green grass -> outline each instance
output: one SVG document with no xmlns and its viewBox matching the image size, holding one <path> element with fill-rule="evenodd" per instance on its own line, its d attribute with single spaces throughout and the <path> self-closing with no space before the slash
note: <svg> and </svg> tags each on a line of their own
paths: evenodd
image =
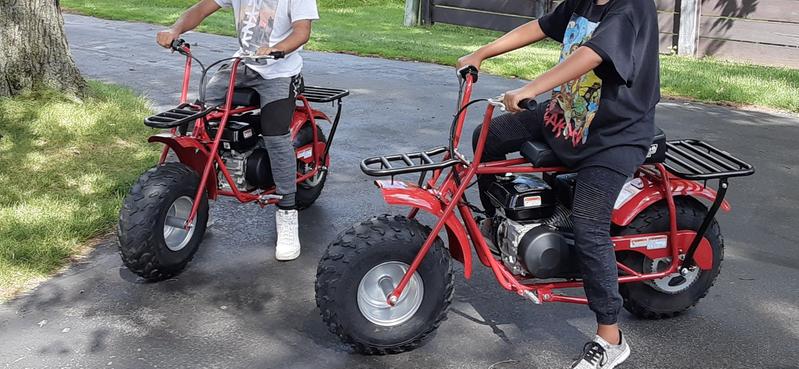
<svg viewBox="0 0 799 369">
<path fill-rule="evenodd" d="M 440 24 L 430 27 L 407 28 L 402 26 L 404 0 L 318 0 L 322 19 L 315 23 L 313 37 L 307 48 L 320 51 L 351 53 L 452 65 L 457 58 L 496 38 L 500 34 L 496 32 Z M 760 106 L 799 113 L 799 70 L 734 63 L 709 58 L 698 60 L 673 56 L 662 56 L 662 89 L 665 96 L 689 98 L 705 102 Z M 175 21 L 182 11 L 194 4 L 196 0 L 134 0 L 122 2 L 115 0 L 63 0 L 62 5 L 69 10 L 108 19 L 129 20 L 169 25 Z M 531 79 L 552 66 L 558 57 L 557 44 L 550 42 L 525 48 L 485 63 L 484 70 L 499 75 Z M 199 31 L 234 36 L 232 15 L 228 10 L 213 15 L 199 27 Z"/>
<path fill-rule="evenodd" d="M 58 270 L 71 257 L 81 251 L 88 240 L 106 232 L 115 224 L 121 200 L 133 182 L 143 170 L 158 160 L 157 146 L 147 143 L 146 137 L 154 132 L 142 124 L 142 119 L 151 112 L 145 100 L 122 88 L 93 82 L 89 84 L 88 96 L 80 102 L 54 92 L 35 92 L 12 98 L 0 99 L 0 214 L 0 301 L 13 295 L 15 291 Z"/>
</svg>

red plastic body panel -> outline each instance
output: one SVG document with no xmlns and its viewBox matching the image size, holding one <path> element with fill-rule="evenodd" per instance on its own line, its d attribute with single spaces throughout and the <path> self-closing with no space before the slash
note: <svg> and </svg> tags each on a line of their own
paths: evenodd
<svg viewBox="0 0 799 369">
<path fill-rule="evenodd" d="M 198 175 L 202 175 L 204 167 L 210 158 L 206 147 L 195 138 L 188 136 L 176 136 L 170 133 L 159 133 L 148 138 L 148 142 L 158 142 L 164 144 L 176 154 L 180 162 L 192 168 Z M 217 198 L 218 194 L 217 177 L 213 175 L 208 177 L 207 190 L 207 197 L 213 200 Z"/>
<path fill-rule="evenodd" d="M 414 184 L 401 181 L 379 180 L 374 182 L 380 188 L 382 196 L 386 202 L 391 205 L 408 206 L 417 209 L 423 210 L 439 218 L 443 215 L 443 211 L 440 200 L 428 191 L 421 188 Z M 464 274 L 467 279 L 471 278 L 472 269 L 470 245 L 466 230 L 453 212 L 445 221 L 445 226 L 448 234 L 450 254 L 457 260 L 463 263 L 464 267 Z"/>
<path fill-rule="evenodd" d="M 626 226 L 630 224 L 636 216 L 652 205 L 664 199 L 664 193 L 660 187 L 660 181 L 656 182 L 651 179 L 648 174 L 639 173 L 638 177 L 642 182 L 642 187 L 639 192 L 631 197 L 620 206 L 614 210 L 612 217 L 612 222 L 617 225 L 622 226 Z M 671 190 L 673 196 L 686 196 L 706 199 L 711 202 L 715 200 L 716 196 L 716 191 L 695 181 L 687 180 L 674 176 L 670 175 L 668 183 L 670 184 Z M 725 211 L 730 211 L 732 206 L 725 200 L 720 207 Z"/>
<path fill-rule="evenodd" d="M 290 128 L 292 133 L 292 137 L 293 139 L 305 123 L 311 121 L 308 114 L 306 106 L 297 106 L 293 115 L 291 124 Z M 311 109 L 313 116 L 314 120 L 319 119 L 329 121 L 331 121 L 329 117 L 324 113 L 315 109 Z"/>
</svg>

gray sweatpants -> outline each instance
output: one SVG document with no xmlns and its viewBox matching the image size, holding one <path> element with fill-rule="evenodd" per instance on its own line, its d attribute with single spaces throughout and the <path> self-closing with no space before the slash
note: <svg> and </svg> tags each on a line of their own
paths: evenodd
<svg viewBox="0 0 799 369">
<path fill-rule="evenodd" d="M 260 94 L 262 139 L 262 145 L 268 151 L 274 180 L 276 187 L 276 194 L 283 197 L 278 204 L 281 209 L 295 209 L 296 177 L 296 157 L 289 129 L 295 107 L 295 98 L 302 83 L 302 76 L 268 79 L 264 79 L 261 75 L 247 67 L 242 63 L 237 70 L 235 87 L 252 88 Z M 206 88 L 206 102 L 210 105 L 220 104 L 224 102 L 231 73 L 229 66 L 223 66 L 209 81 Z"/>
</svg>

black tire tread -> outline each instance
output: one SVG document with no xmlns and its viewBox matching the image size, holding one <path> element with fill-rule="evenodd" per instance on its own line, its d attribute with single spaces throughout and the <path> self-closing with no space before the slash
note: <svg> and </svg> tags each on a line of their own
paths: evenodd
<svg viewBox="0 0 799 369">
<path fill-rule="evenodd" d="M 393 232 L 395 237 L 404 232 L 421 232 L 426 235 L 430 233 L 431 229 L 415 220 L 409 219 L 403 216 L 387 214 L 372 218 L 359 224 L 370 230 L 368 234 L 357 234 L 354 228 L 349 229 L 344 233 L 354 236 L 354 242 L 343 242 L 341 237 L 331 244 L 320 262 L 316 277 L 316 301 L 322 317 L 330 332 L 336 335 L 343 342 L 358 352 L 367 355 L 379 355 L 396 354 L 412 350 L 420 346 L 430 334 L 434 332 L 446 318 L 448 310 L 454 295 L 454 275 L 448 255 L 444 254 L 446 248 L 433 246 L 426 257 L 434 257 L 440 263 L 442 268 L 447 268 L 444 306 L 426 330 L 411 341 L 392 347 L 376 347 L 363 344 L 354 340 L 338 322 L 335 311 L 332 307 L 336 305 L 336 293 L 322 295 L 317 292 L 323 290 L 331 290 L 330 282 L 337 280 L 342 273 L 347 271 L 348 256 L 353 255 L 373 246 L 376 242 L 375 238 L 387 237 L 386 233 Z"/>
<path fill-rule="evenodd" d="M 623 306 L 632 314 L 640 318 L 650 320 L 656 320 L 673 318 L 696 306 L 700 300 L 706 296 L 715 283 L 723 265 L 724 253 L 724 243 L 718 222 L 714 219 L 704 237 L 718 238 L 720 246 L 720 258 L 718 267 L 710 271 L 712 275 L 710 284 L 694 302 L 683 309 L 669 312 L 660 312 L 652 311 L 634 299 L 624 296 Z M 659 219 L 668 219 L 668 210 L 664 203 L 660 206 L 651 206 L 634 219 L 632 223 L 625 228 L 636 234 L 652 233 L 651 225 Z M 707 213 L 707 208 L 695 199 L 684 197 L 676 197 L 675 202 L 678 220 L 691 219 L 697 219 L 700 223 Z"/>
<path fill-rule="evenodd" d="M 169 162 L 151 168 L 141 175 L 124 200 L 118 224 L 119 251 L 124 264 L 132 272 L 149 281 L 161 281 L 172 277 L 180 273 L 193 258 L 194 252 L 182 263 L 176 267 L 164 268 L 159 265 L 155 250 L 158 246 L 157 234 L 151 231 L 156 227 L 158 216 L 158 209 L 154 206 L 160 201 L 146 201 L 143 189 L 159 186 L 166 188 L 177 185 L 188 176 L 194 178 L 199 182 L 199 176 L 192 169 L 181 163 L 175 162 Z M 159 191 L 161 200 L 168 191 Z"/>
</svg>

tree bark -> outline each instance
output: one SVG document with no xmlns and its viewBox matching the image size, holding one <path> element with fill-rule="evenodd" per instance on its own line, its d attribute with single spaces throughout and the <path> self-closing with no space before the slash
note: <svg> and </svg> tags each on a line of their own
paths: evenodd
<svg viewBox="0 0 799 369">
<path fill-rule="evenodd" d="M 57 0 L 0 0 L 0 97 L 15 95 L 26 89 L 44 87 L 50 88 L 74 94 L 81 95 L 86 85 L 70 53 L 64 30 L 63 18 Z"/>
</svg>

